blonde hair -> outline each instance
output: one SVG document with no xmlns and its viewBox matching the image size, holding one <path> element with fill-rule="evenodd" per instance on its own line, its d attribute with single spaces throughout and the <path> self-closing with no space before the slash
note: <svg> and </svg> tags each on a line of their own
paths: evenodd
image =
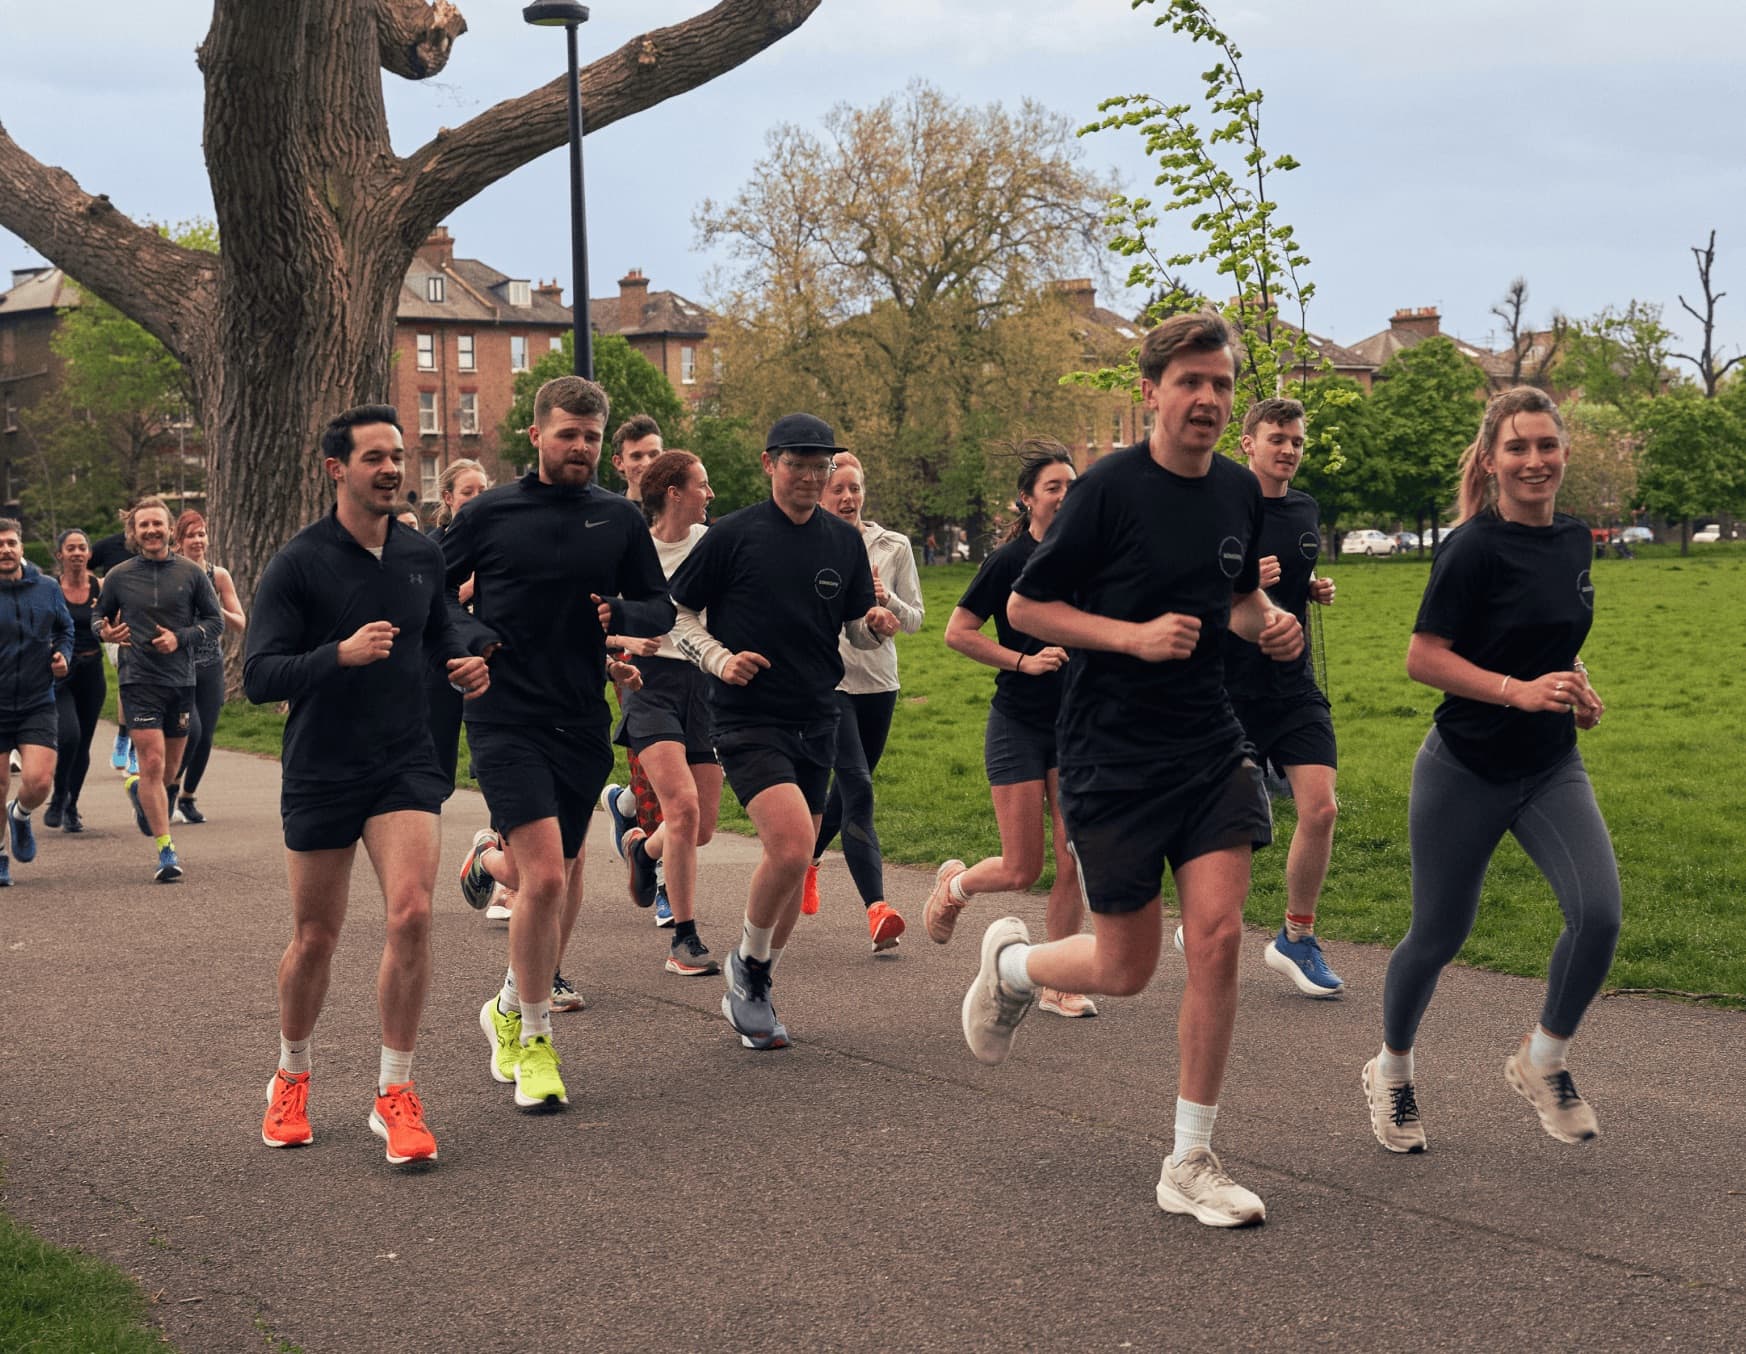
<svg viewBox="0 0 1746 1354">
<path fill-rule="evenodd" d="M 174 520 L 164 499 L 154 495 L 142 497 L 134 502 L 128 510 L 124 528 L 124 540 L 130 551 L 137 552 L 138 548 L 135 526 L 137 516 L 140 511 L 148 509 L 157 509 L 164 513 L 167 526 L 172 526 Z"/>
<path fill-rule="evenodd" d="M 454 511 L 443 496 L 452 492 L 460 477 L 465 473 L 476 472 L 486 479 L 486 488 L 490 487 L 489 477 L 481 463 L 475 459 L 464 458 L 453 461 L 442 471 L 438 481 L 439 503 L 435 514 L 434 525 L 445 528 L 454 517 Z"/>
<path fill-rule="evenodd" d="M 1546 414 L 1555 422 L 1561 443 L 1566 440 L 1565 426 L 1556 404 L 1545 392 L 1530 386 L 1516 386 L 1496 394 L 1487 404 L 1477 437 L 1462 455 L 1459 465 L 1460 478 L 1456 514 L 1451 527 L 1495 507 L 1497 494 L 1495 479 L 1484 463 L 1494 452 L 1504 421 L 1523 413 Z"/>
</svg>

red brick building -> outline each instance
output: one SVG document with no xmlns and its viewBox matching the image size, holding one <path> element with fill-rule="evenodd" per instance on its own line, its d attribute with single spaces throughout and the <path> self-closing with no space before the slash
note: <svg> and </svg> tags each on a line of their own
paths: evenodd
<svg viewBox="0 0 1746 1354">
<path fill-rule="evenodd" d="M 659 370 L 687 403 L 693 406 L 716 392 L 715 352 L 709 338 L 711 327 L 720 321 L 703 307 L 671 291 L 651 291 L 648 278 L 636 267 L 619 280 L 618 296 L 590 299 L 590 325 L 596 333 L 618 333 Z"/>
<path fill-rule="evenodd" d="M 78 291 L 59 268 L 47 266 L 12 271 L 12 287 L 0 295 L 0 503 L 8 515 L 16 515 L 22 475 L 27 474 L 34 447 L 20 415 L 55 390 L 60 380 L 61 363 L 50 348 L 62 309 L 78 305 Z"/>
</svg>

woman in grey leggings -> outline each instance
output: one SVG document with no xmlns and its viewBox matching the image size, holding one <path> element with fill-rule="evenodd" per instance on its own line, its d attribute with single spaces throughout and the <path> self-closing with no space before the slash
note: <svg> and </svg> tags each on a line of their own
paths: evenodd
<svg viewBox="0 0 1746 1354">
<path fill-rule="evenodd" d="M 1408 651 L 1408 675 L 1446 693 L 1414 765 L 1409 814 L 1413 895 L 1411 928 L 1390 959 L 1384 993 L 1384 1046 L 1362 1074 L 1375 1137 L 1392 1152 L 1419 1152 L 1426 1146 L 1414 1088 L 1413 1040 L 1442 970 L 1456 956 L 1474 924 L 1488 862 L 1506 832 L 1512 834 L 1550 882 L 1566 921 L 1551 958 L 1548 986 L 1538 1023 L 1504 1063 L 1506 1082 L 1533 1105 L 1547 1134 L 1574 1143 L 1598 1136 L 1596 1117 L 1565 1069 L 1566 1048 L 1610 968 L 1620 923 L 1620 893 L 1614 852 L 1576 745 L 1576 730 L 1596 727 L 1605 709 L 1578 655 L 1593 619 L 1592 538 L 1583 523 L 1554 509 L 1568 454 L 1563 422 L 1548 395 L 1519 386 L 1490 400 L 1478 437 L 1463 458 L 1458 527 L 1438 548 Z"/>
</svg>

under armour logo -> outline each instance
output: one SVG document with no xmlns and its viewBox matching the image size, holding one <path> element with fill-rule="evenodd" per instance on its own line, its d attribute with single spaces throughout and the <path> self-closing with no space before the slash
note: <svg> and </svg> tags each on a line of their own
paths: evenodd
<svg viewBox="0 0 1746 1354">
<path fill-rule="evenodd" d="M 422 585 L 424 581 L 422 573 L 413 573 L 408 575 L 409 583 L 416 585 Z"/>
</svg>

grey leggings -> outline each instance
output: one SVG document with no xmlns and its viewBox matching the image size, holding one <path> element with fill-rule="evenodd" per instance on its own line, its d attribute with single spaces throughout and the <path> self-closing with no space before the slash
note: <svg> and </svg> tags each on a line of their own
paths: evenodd
<svg viewBox="0 0 1746 1354">
<path fill-rule="evenodd" d="M 1415 759 L 1409 809 L 1413 902 L 1410 930 L 1390 958 L 1384 992 L 1385 1041 L 1394 1050 L 1409 1050 L 1443 968 L 1458 954 L 1476 919 L 1484 876 L 1496 847 L 1506 832 L 1512 833 L 1552 886 L 1566 922 L 1553 950 L 1540 1022 L 1553 1037 L 1570 1038 L 1609 971 L 1621 921 L 1621 896 L 1612 844 L 1579 754 L 1575 750 L 1551 769 L 1527 779 L 1501 783 L 1486 780 L 1459 763 L 1433 727 Z"/>
</svg>

